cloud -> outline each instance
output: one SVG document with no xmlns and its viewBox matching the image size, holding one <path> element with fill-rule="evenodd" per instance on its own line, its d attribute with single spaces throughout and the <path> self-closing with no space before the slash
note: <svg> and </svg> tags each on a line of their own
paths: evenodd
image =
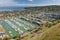
<svg viewBox="0 0 60 40">
<path fill-rule="evenodd" d="M 38 4 L 26 4 L 18 3 L 13 0 L 0 0 L 0 7 L 3 6 L 36 6 Z M 34 0 L 30 0 L 28 1 L 32 1 Z"/>
<path fill-rule="evenodd" d="M 55 1 L 57 0 L 53 0 L 51 1 Z"/>
<path fill-rule="evenodd" d="M 27 0 L 30 1 L 34 1 L 32 0 Z"/>
<path fill-rule="evenodd" d="M 45 4 L 26 4 L 18 3 L 13 0 L 0 0 L 0 8 L 2 6 L 6 7 L 4 6 L 39 6 L 50 5 L 60 5 L 60 3 L 58 3 L 52 4 L 54 3 L 48 4 L 49 3 Z M 30 0 L 28 1 L 32 1 L 34 0 Z M 55 1 L 56 0 L 54 0 L 54 1 Z"/>
<path fill-rule="evenodd" d="M 0 6 L 11 6 L 16 4 L 17 3 L 12 0 L 0 0 Z"/>
</svg>

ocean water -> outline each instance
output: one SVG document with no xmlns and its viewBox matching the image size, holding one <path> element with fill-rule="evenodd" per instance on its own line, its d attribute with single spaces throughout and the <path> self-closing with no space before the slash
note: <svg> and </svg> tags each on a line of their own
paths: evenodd
<svg viewBox="0 0 60 40">
<path fill-rule="evenodd" d="M 9 10 L 22 10 L 26 8 L 24 7 L 0 7 L 0 11 Z"/>
</svg>

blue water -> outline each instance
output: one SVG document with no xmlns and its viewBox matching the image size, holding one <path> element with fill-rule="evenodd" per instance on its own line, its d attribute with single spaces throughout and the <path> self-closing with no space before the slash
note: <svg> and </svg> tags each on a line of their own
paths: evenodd
<svg viewBox="0 0 60 40">
<path fill-rule="evenodd" d="M 0 7 L 0 9 L 1 11 L 6 10 L 22 10 L 26 8 L 24 7 Z"/>
</svg>

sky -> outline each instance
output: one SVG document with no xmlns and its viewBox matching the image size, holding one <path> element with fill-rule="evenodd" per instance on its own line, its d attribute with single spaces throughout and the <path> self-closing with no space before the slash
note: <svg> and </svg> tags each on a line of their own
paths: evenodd
<svg viewBox="0 0 60 40">
<path fill-rule="evenodd" d="M 51 5 L 60 5 L 60 0 L 0 0 L 0 7 L 5 7 L 16 6 L 20 6 L 18 7 L 25 6 L 38 6 Z"/>
</svg>

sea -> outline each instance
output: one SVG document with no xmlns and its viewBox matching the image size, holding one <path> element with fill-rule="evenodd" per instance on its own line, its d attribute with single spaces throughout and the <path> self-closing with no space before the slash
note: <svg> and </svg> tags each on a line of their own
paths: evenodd
<svg viewBox="0 0 60 40">
<path fill-rule="evenodd" d="M 20 7 L 14 6 L 16 7 L 0 7 L 0 11 L 4 11 L 13 10 L 23 10 L 27 7 Z"/>
</svg>

